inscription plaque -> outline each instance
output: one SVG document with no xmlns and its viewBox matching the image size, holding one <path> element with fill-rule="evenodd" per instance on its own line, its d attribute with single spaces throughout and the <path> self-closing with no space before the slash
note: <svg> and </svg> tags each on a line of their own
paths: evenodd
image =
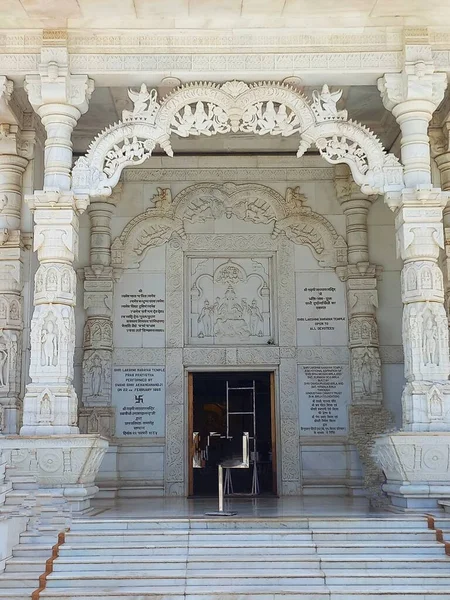
<svg viewBox="0 0 450 600">
<path fill-rule="evenodd" d="M 311 436 L 327 436 L 346 435 L 348 430 L 348 413 L 347 409 L 350 398 L 350 381 L 348 365 L 300 365 L 298 369 L 299 401 L 300 409 L 300 434 Z"/>
<path fill-rule="evenodd" d="M 116 347 L 163 347 L 165 343 L 165 275 L 161 273 L 152 273 L 144 275 L 124 274 L 115 290 L 114 333 L 114 343 Z"/>
<path fill-rule="evenodd" d="M 304 273 L 296 273 L 297 334 L 297 346 L 322 345 L 327 346 L 346 345 L 348 341 L 347 322 L 344 285 L 338 278 L 335 273 Z"/>
<path fill-rule="evenodd" d="M 113 367 L 113 381 L 112 402 L 116 409 L 116 437 L 163 437 L 165 433 L 165 367 L 143 367 Z"/>
</svg>

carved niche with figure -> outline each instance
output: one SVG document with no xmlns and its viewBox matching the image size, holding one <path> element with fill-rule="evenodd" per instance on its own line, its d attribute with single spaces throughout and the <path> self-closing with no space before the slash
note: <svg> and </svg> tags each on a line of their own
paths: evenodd
<svg viewBox="0 0 450 600">
<path fill-rule="evenodd" d="M 270 266 L 270 259 L 266 257 L 254 258 L 196 258 L 190 258 L 190 270 L 189 342 L 195 344 L 266 344 L 273 337 L 271 313 L 271 296 L 269 270 Z"/>
</svg>

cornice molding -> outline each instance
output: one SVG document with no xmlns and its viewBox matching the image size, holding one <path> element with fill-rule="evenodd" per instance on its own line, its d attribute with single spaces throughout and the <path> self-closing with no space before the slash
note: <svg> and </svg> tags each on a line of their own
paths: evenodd
<svg viewBox="0 0 450 600">
<path fill-rule="evenodd" d="M 253 30 L 225 29 L 217 31 L 193 30 L 126 30 L 105 30 L 99 29 L 85 30 L 51 30 L 49 39 L 48 31 L 28 29 L 9 30 L 0 32 L 0 50 L 7 52 L 40 52 L 41 47 L 49 42 L 67 45 L 72 54 L 83 53 L 90 49 L 108 54 L 179 52 L 188 51 L 203 53 L 216 50 L 236 52 L 249 47 L 255 54 L 275 48 L 279 52 L 323 51 L 330 52 L 340 52 L 344 48 L 348 51 L 403 51 L 404 33 L 410 31 L 399 27 L 368 27 L 356 33 L 354 29 L 337 28 L 293 30 L 289 29 L 263 29 Z M 450 28 L 428 27 L 427 32 L 428 43 L 437 50 L 450 49 Z"/>
</svg>

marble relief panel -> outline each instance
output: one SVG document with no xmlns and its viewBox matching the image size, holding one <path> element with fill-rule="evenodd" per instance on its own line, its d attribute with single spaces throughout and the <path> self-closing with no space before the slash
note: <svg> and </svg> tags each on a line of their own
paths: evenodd
<svg viewBox="0 0 450 600">
<path fill-rule="evenodd" d="M 203 257 L 190 257 L 188 261 L 189 291 L 189 344 L 221 344 L 232 345 L 267 344 L 273 336 L 273 326 L 271 312 L 270 258 L 266 257 L 249 258 Z"/>
</svg>

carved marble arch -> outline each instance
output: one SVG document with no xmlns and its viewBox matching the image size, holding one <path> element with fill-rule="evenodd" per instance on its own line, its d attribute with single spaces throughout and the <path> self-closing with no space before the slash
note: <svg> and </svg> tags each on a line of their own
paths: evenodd
<svg viewBox="0 0 450 600">
<path fill-rule="evenodd" d="M 269 226 L 271 235 L 275 239 L 283 234 L 294 243 L 308 246 L 317 260 L 320 266 L 335 269 L 340 276 L 340 268 L 347 264 L 347 248 L 345 240 L 339 235 L 329 221 L 306 205 L 306 198 L 298 188 L 288 188 L 284 197 L 273 189 L 263 185 L 254 183 L 234 184 L 200 183 L 185 188 L 172 199 L 170 189 L 159 189 L 154 198 L 154 207 L 148 209 L 130 221 L 119 236 L 112 242 L 112 264 L 118 274 L 125 268 L 137 268 L 149 249 L 166 243 L 173 235 L 186 238 L 185 224 L 202 222 L 223 217 L 231 218 L 233 216 L 241 220 Z"/>
<path fill-rule="evenodd" d="M 123 110 L 122 120 L 108 127 L 93 140 L 85 156 L 78 158 L 72 173 L 72 188 L 77 196 L 109 196 L 126 166 L 140 164 L 150 157 L 157 144 L 170 156 L 174 156 L 170 139 L 174 134 L 183 137 L 204 135 L 208 136 L 231 132 L 251 132 L 257 135 L 297 136 L 299 141 L 297 156 L 302 156 L 312 144 L 316 145 L 324 159 L 332 164 L 345 163 L 350 167 L 354 178 L 365 194 L 377 194 L 402 191 L 403 187 L 403 168 L 395 156 L 386 152 L 378 138 L 364 126 L 347 118 L 347 111 L 336 108 L 342 92 L 331 92 L 325 84 L 321 92 L 314 90 L 312 99 L 307 99 L 296 89 L 284 83 L 266 82 L 247 84 L 241 81 L 232 81 L 221 84 L 208 82 L 192 83 L 179 87 L 162 100 L 158 100 L 156 90 L 149 90 L 143 83 L 139 91 L 129 90 L 129 96 L 133 104 L 133 110 Z"/>
</svg>

